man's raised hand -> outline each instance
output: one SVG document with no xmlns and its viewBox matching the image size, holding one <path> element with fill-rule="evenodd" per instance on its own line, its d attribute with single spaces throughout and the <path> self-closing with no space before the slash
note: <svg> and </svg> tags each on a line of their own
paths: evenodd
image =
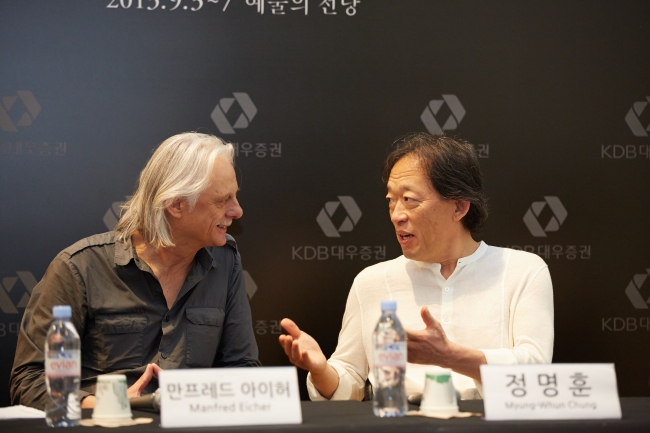
<svg viewBox="0 0 650 433">
<path fill-rule="evenodd" d="M 318 343 L 308 334 L 300 330 L 292 320 L 286 318 L 281 321 L 281 325 L 289 335 L 280 335 L 279 341 L 290 361 L 298 367 L 316 374 L 322 372 L 327 366 L 327 361 Z"/>
</svg>

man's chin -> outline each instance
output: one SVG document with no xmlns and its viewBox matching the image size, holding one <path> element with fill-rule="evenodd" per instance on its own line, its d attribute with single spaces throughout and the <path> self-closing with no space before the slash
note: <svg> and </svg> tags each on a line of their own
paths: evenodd
<svg viewBox="0 0 650 433">
<path fill-rule="evenodd" d="M 417 260 L 417 254 L 411 249 L 409 249 L 402 247 L 402 252 L 405 258 L 412 260 Z"/>
<path fill-rule="evenodd" d="M 221 236 L 212 237 L 210 242 L 212 244 L 209 246 L 223 246 L 225 245 L 227 240 L 226 239 L 225 235 Z"/>
</svg>

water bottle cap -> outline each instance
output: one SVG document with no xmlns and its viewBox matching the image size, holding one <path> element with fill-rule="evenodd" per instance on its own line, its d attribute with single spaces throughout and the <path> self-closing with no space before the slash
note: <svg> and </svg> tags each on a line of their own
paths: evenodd
<svg viewBox="0 0 650 433">
<path fill-rule="evenodd" d="M 54 306 L 52 310 L 53 317 L 56 319 L 61 319 L 70 318 L 71 316 L 71 306 L 67 305 L 61 305 L 57 306 Z"/>
<path fill-rule="evenodd" d="M 395 311 L 396 309 L 396 301 L 394 300 L 385 300 L 381 301 L 381 310 L 384 311 Z"/>
</svg>

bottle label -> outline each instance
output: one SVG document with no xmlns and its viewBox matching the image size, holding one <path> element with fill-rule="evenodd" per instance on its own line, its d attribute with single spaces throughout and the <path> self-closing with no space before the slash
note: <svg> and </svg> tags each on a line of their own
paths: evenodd
<svg viewBox="0 0 650 433">
<path fill-rule="evenodd" d="M 398 367 L 403 367 L 406 365 L 407 357 L 407 344 L 404 340 L 399 342 L 394 342 L 390 344 L 384 344 L 376 343 L 374 350 L 374 367 L 381 367 L 385 366 Z"/>
<path fill-rule="evenodd" d="M 80 350 L 69 350 L 64 353 L 58 352 L 47 352 L 45 360 L 45 375 L 50 377 L 57 376 L 55 377 L 66 376 L 80 376 L 81 372 Z"/>
<path fill-rule="evenodd" d="M 70 393 L 67 398 L 67 417 L 73 420 L 77 420 L 81 419 L 81 414 L 80 401 L 78 395 L 75 393 Z"/>
</svg>

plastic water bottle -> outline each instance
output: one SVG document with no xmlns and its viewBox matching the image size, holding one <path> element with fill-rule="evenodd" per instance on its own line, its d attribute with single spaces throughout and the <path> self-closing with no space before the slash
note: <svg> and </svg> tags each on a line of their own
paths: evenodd
<svg viewBox="0 0 650 433">
<path fill-rule="evenodd" d="M 375 377 L 377 386 L 373 393 L 373 410 L 375 415 L 379 417 L 391 417 L 404 416 L 408 410 L 406 393 L 404 384 L 407 356 L 406 336 L 403 328 L 395 313 L 396 301 L 381 301 L 382 315 L 375 329 L 373 336 L 373 373 Z"/>
<path fill-rule="evenodd" d="M 80 339 L 78 334 L 70 320 L 71 306 L 54 306 L 53 311 L 53 321 L 49 328 L 45 343 L 45 379 L 49 400 L 45 411 L 47 424 L 52 427 L 66 427 L 78 425 L 81 415 L 79 400 L 79 393 L 81 369 L 80 348 Z"/>
</svg>

